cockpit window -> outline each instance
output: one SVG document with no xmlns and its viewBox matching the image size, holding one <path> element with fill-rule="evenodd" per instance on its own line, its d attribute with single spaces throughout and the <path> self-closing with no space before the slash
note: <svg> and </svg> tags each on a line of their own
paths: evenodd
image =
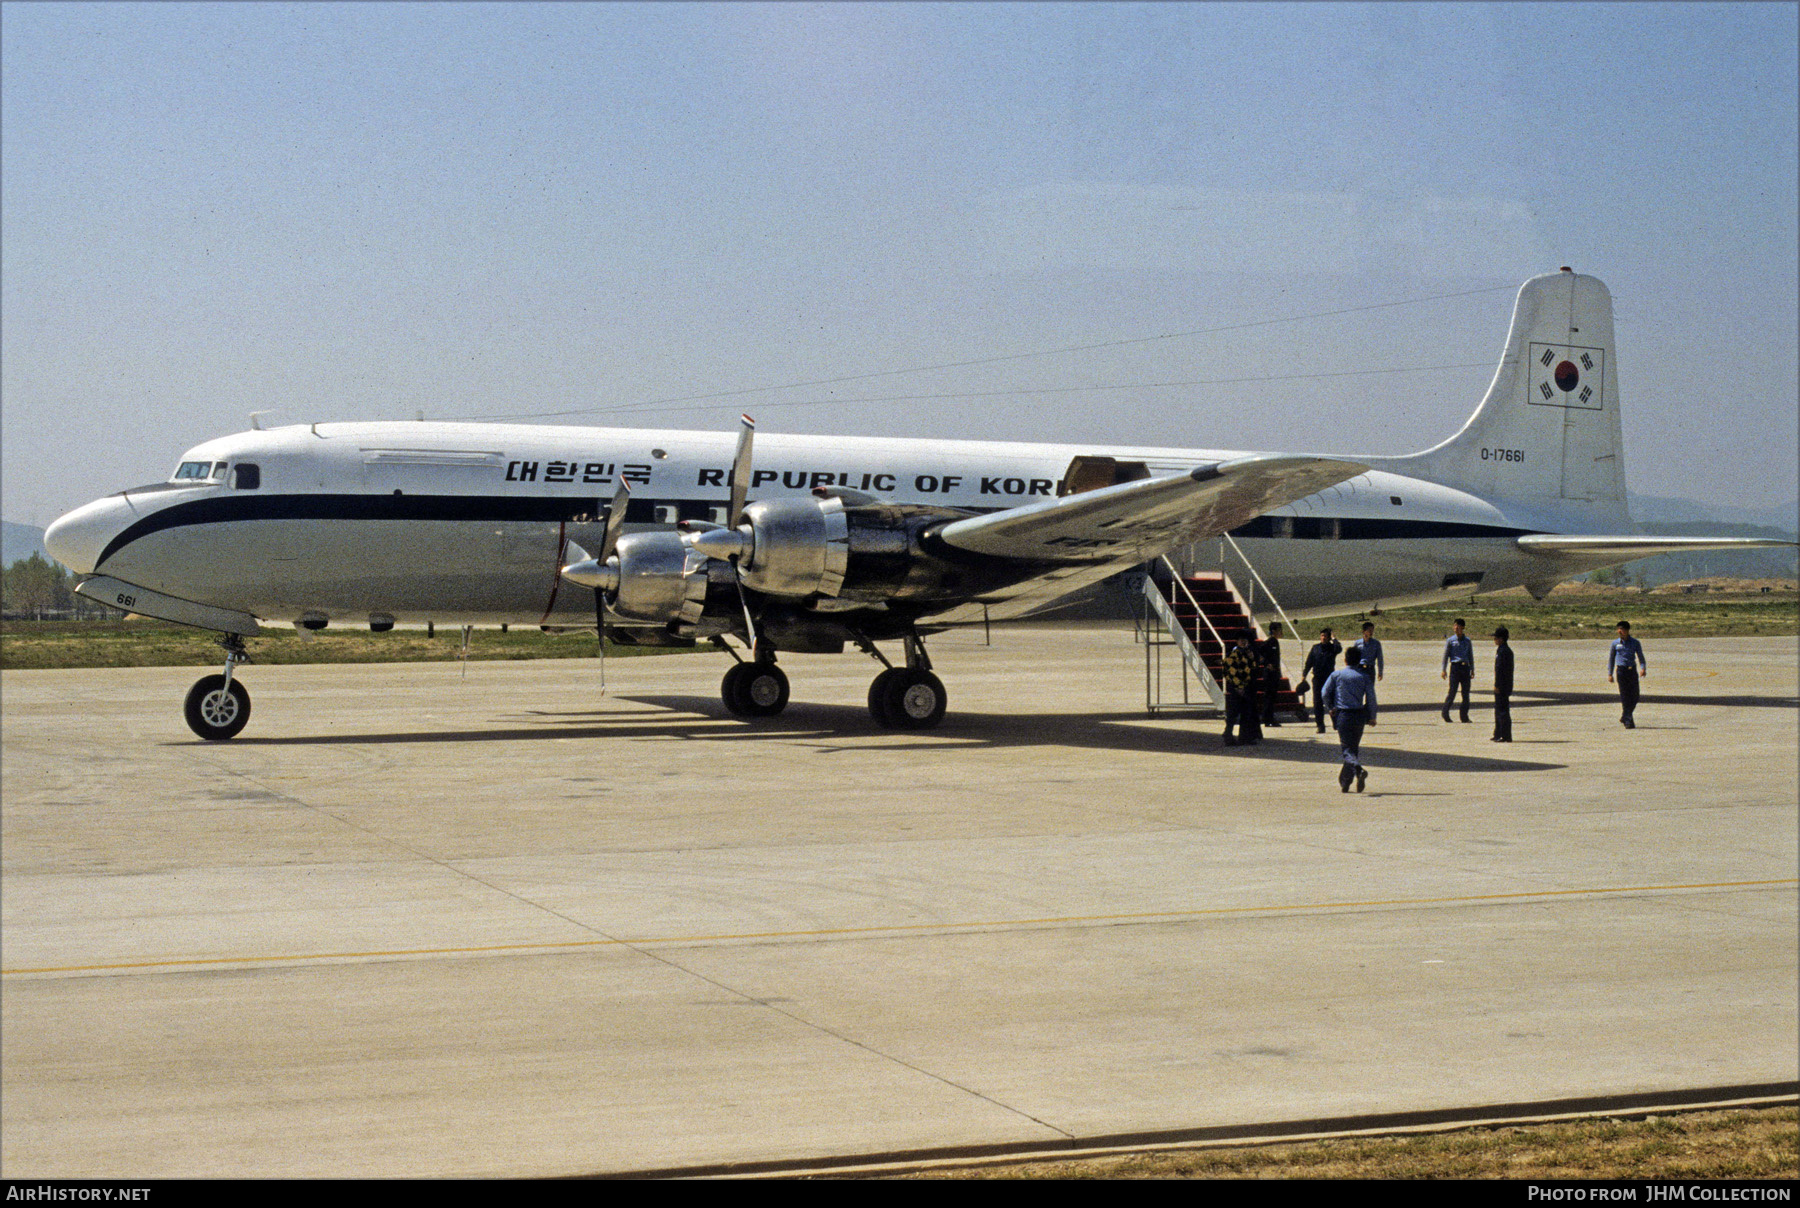
<svg viewBox="0 0 1800 1208">
<path fill-rule="evenodd" d="M 210 477 L 215 480 L 223 479 L 226 473 L 228 463 L 223 461 L 214 463 Z"/>
<path fill-rule="evenodd" d="M 244 490 L 251 490 L 258 489 L 260 485 L 260 469 L 258 465 L 253 463 L 239 463 L 232 468 L 232 485 L 235 489 Z"/>
<path fill-rule="evenodd" d="M 205 480 L 213 475 L 213 463 L 209 461 L 182 462 L 173 476 L 173 481 L 196 480 Z"/>
</svg>

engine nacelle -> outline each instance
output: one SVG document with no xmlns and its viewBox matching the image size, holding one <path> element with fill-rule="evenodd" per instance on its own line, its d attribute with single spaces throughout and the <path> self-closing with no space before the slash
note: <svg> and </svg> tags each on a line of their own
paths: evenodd
<svg viewBox="0 0 1800 1208">
<path fill-rule="evenodd" d="M 609 569 L 616 564 L 617 581 L 602 588 L 609 611 L 625 619 L 658 623 L 675 622 L 690 625 L 698 621 L 704 609 L 708 582 L 706 558 L 689 549 L 676 534 L 668 532 L 640 532 L 619 537 L 614 558 L 608 560 Z"/>
<path fill-rule="evenodd" d="M 849 558 L 849 525 L 842 502 L 836 499 L 782 499 L 756 502 L 746 506 L 743 517 L 754 533 L 749 559 L 740 567 L 745 585 L 765 593 L 784 596 L 837 596 L 843 586 Z"/>
<path fill-rule="evenodd" d="M 766 594 L 785 597 L 838 596 L 843 587 L 850 556 L 850 525 L 842 502 L 836 498 L 766 500 L 747 505 L 737 526 L 690 534 L 685 540 L 699 554 L 721 560 L 737 559 L 744 586 Z"/>
</svg>

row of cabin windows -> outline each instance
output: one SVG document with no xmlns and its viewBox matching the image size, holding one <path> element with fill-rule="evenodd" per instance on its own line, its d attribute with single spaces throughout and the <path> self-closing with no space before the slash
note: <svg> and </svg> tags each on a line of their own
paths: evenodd
<svg viewBox="0 0 1800 1208">
<path fill-rule="evenodd" d="M 198 484 L 225 481 L 229 470 L 230 485 L 235 489 L 252 490 L 260 488 L 260 467 L 254 463 L 242 463 L 232 466 L 227 462 L 192 461 L 180 463 L 171 481 Z"/>
</svg>

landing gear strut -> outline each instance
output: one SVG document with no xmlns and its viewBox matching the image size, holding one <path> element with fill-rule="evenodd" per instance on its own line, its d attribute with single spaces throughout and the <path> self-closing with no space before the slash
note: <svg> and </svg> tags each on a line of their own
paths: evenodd
<svg viewBox="0 0 1800 1208">
<path fill-rule="evenodd" d="M 241 732 L 249 720 L 251 705 L 248 690 L 233 678 L 235 666 L 251 661 L 240 635 L 229 634 L 219 642 L 226 652 L 223 674 L 205 676 L 195 683 L 187 695 L 184 705 L 184 716 L 191 730 L 200 737 L 209 741 L 228 740 Z"/>
<path fill-rule="evenodd" d="M 887 668 L 872 681 L 868 695 L 868 707 L 877 724 L 885 728 L 916 730 L 930 729 L 938 725 L 944 716 L 947 700 L 944 684 L 930 671 L 930 662 L 921 638 L 915 633 L 906 635 L 907 666 L 894 667 L 865 639 L 858 644 Z"/>
<path fill-rule="evenodd" d="M 754 661 L 738 661 L 726 672 L 721 685 L 722 697 L 727 710 L 736 716 L 749 717 L 773 717 L 784 710 L 789 700 L 790 690 L 788 678 L 775 663 L 774 651 L 764 643 L 757 642 Z"/>
</svg>

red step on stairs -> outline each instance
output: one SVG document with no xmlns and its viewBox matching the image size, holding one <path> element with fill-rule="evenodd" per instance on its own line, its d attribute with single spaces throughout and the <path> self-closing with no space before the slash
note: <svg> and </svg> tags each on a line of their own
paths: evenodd
<svg viewBox="0 0 1800 1208">
<path fill-rule="evenodd" d="M 1159 584 L 1175 616 L 1211 673 L 1220 684 L 1224 683 L 1223 650 L 1213 631 L 1228 645 L 1234 644 L 1240 634 L 1248 635 L 1253 643 L 1261 641 L 1264 635 L 1244 608 L 1237 593 L 1223 573 L 1198 573 L 1184 577 L 1185 592 L 1172 580 Z M 1275 709 L 1310 717 L 1307 706 L 1302 703 L 1286 675 L 1279 677 Z M 1200 621 L 1195 605 L 1210 623 L 1211 629 Z"/>
</svg>

